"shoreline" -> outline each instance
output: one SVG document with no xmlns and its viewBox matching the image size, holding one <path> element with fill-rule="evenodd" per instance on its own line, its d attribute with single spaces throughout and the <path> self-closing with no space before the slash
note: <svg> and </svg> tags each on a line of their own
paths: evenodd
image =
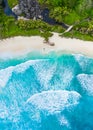
<svg viewBox="0 0 93 130">
<path fill-rule="evenodd" d="M 43 38 L 39 36 L 32 36 L 30 37 L 20 36 L 4 39 L 0 41 L 0 58 L 6 57 L 6 58 L 22 56 L 31 52 L 39 52 L 43 54 L 46 54 L 53 51 L 56 52 L 61 52 L 66 53 L 64 52 L 68 53 L 81 54 L 86 56 L 91 57 L 93 58 L 93 42 L 80 40 L 78 39 L 72 38 L 74 39 L 68 38 L 60 37 L 58 33 L 54 33 L 54 35 L 53 36 L 49 38 L 49 41 L 55 44 L 54 46 L 51 46 L 45 43 L 44 42 L 44 38 Z"/>
</svg>

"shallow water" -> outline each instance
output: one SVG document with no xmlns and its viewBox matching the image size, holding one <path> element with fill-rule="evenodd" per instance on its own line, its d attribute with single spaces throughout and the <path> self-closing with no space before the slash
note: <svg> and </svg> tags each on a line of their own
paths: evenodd
<svg viewBox="0 0 93 130">
<path fill-rule="evenodd" d="M 93 130 L 93 59 L 77 54 L 66 54 L 58 55 L 55 53 L 50 54 L 46 56 L 32 53 L 26 56 L 13 59 L 1 59 L 0 62 L 0 130 Z"/>
</svg>

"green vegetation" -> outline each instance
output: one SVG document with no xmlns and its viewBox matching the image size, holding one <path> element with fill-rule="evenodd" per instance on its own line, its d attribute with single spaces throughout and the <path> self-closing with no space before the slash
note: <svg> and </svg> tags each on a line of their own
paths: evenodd
<svg viewBox="0 0 93 130">
<path fill-rule="evenodd" d="M 69 32 L 61 36 L 72 37 L 79 38 L 85 40 L 91 40 L 93 41 L 93 12 L 93 0 L 77 0 L 79 1 L 75 0 L 47 0 L 43 2 L 43 0 L 39 0 L 41 4 L 45 4 L 50 10 L 50 17 L 51 17 L 57 21 L 58 22 L 64 22 L 66 24 L 71 25 L 75 25 L 71 32 Z"/>
<path fill-rule="evenodd" d="M 49 25 L 45 23 L 40 21 L 40 20 L 35 21 L 31 20 L 27 21 L 21 20 L 18 21 L 16 20 L 12 17 L 10 17 L 4 16 L 4 19 L 1 25 L 3 26 L 1 27 L 2 29 L 1 37 L 3 38 L 7 38 L 8 37 L 21 35 L 24 36 L 37 35 L 44 36 L 46 38 L 52 35 L 49 31 L 50 29 L 51 31 L 51 26 L 49 26 Z"/>
<path fill-rule="evenodd" d="M 50 11 L 50 17 L 54 19 L 58 22 L 63 22 L 66 24 L 71 25 L 75 25 L 71 31 L 61 36 L 69 37 L 73 37 L 78 38 L 85 40 L 91 40 L 93 41 L 93 4 L 93 0 L 55 0 L 45 0 L 47 1 L 42 0 L 38 0 L 42 8 L 43 8 L 47 7 Z M 24 36 L 39 35 L 46 38 L 44 39 L 47 39 L 51 36 L 53 31 L 63 33 L 61 32 L 65 31 L 63 27 L 58 25 L 54 26 L 50 25 L 40 20 L 35 21 L 31 20 L 27 21 L 20 20 L 18 21 L 13 18 L 14 17 L 7 16 L 3 13 L 3 9 L 1 7 L 0 9 L 0 38 L 5 38 L 13 36 L 22 35 Z M 10 7 L 12 7 L 16 5 L 18 1 L 17 0 L 13 1 L 12 0 L 8 0 Z"/>
</svg>

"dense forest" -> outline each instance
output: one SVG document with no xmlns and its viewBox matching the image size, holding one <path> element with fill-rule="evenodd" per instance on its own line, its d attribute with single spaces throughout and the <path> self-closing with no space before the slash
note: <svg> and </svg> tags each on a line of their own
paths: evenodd
<svg viewBox="0 0 93 130">
<path fill-rule="evenodd" d="M 92 35 L 93 37 L 93 0 L 55 0 L 38 0 L 39 3 L 42 10 L 45 8 L 49 9 L 49 16 L 57 22 L 61 23 L 62 22 L 68 25 L 68 26 L 73 25 L 74 25 L 71 31 L 67 33 L 64 34 L 65 37 L 74 37 L 79 38 L 85 40 L 93 40 Z M 29 21 L 20 20 L 16 20 L 11 16 L 7 16 L 5 15 L 2 7 L 0 7 L 0 37 L 3 38 L 19 35 L 28 35 L 26 36 L 35 35 L 39 35 L 44 37 L 47 38 L 52 35 L 52 32 L 59 32 L 61 36 L 61 34 L 66 30 L 60 25 L 50 25 L 47 23 L 39 19 L 40 20 L 34 20 L 30 19 Z M 9 5 L 11 8 L 18 4 L 18 2 L 17 0 L 13 1 L 12 0 L 8 0 Z"/>
</svg>

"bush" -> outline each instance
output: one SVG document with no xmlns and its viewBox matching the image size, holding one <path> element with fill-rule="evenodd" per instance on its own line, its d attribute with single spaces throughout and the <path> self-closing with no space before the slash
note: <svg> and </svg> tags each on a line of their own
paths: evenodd
<svg viewBox="0 0 93 130">
<path fill-rule="evenodd" d="M 54 19 L 58 22 L 63 22 L 64 21 L 64 17 L 68 15 L 70 11 L 70 10 L 67 9 L 67 7 L 62 7 L 58 6 L 60 7 L 55 7 L 55 8 L 51 10 L 50 15 L 50 17 Z"/>
<path fill-rule="evenodd" d="M 51 30 L 51 26 L 44 22 L 40 20 L 35 21 L 31 20 L 26 21 L 22 20 L 20 20 L 17 22 L 17 26 L 22 30 L 27 30 L 34 29 L 38 29 L 42 31 L 46 30 L 44 31 L 50 31 Z"/>
</svg>

